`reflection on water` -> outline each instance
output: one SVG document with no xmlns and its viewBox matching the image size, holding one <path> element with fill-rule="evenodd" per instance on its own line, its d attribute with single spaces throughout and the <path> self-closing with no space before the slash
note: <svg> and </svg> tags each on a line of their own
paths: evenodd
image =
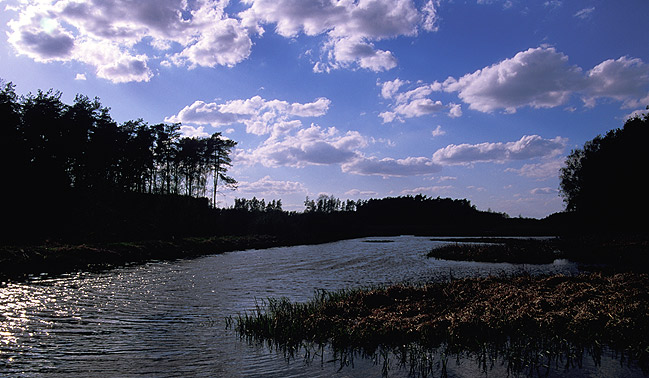
<svg viewBox="0 0 649 378">
<path fill-rule="evenodd" d="M 577 272 L 576 265 L 564 261 L 542 266 L 522 266 L 427 259 L 424 254 L 439 243 L 420 237 L 403 236 L 388 239 L 392 242 L 366 243 L 367 238 L 319 245 L 243 251 L 172 262 L 160 262 L 122 268 L 102 273 L 77 273 L 55 278 L 37 277 L 27 282 L 3 284 L 0 289 L 0 375 L 25 377 L 42 376 L 131 376 L 140 375 L 162 377 L 205 376 L 283 376 L 306 377 L 323 376 L 360 377 L 381 375 L 384 364 L 372 359 L 356 358 L 339 371 L 341 361 L 334 361 L 329 349 L 287 360 L 281 351 L 241 340 L 232 329 L 227 329 L 225 317 L 252 310 L 262 298 L 283 296 L 299 301 L 306 301 L 319 289 L 334 290 L 350 287 L 464 276 L 512 273 L 521 271 L 572 274 Z M 479 372 L 475 363 L 462 360 L 459 365 L 449 361 L 449 375 L 470 376 Z M 408 372 L 394 364 L 389 376 L 406 376 Z M 581 372 L 601 374 L 603 368 L 592 365 Z M 620 369 L 614 375 L 636 374 L 617 364 L 610 364 Z"/>
</svg>

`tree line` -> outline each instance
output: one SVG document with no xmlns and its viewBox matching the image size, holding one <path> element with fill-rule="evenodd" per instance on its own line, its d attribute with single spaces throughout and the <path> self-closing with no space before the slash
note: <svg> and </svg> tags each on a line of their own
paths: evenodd
<svg viewBox="0 0 649 378">
<path fill-rule="evenodd" d="M 13 84 L 0 82 L 0 117 L 3 121 L 0 131 L 2 162 L 10 162 L 6 176 L 9 192 L 16 195 L 26 186 L 47 197 L 70 190 L 99 193 L 114 192 L 126 192 L 186 195 L 196 197 L 211 197 L 212 206 L 216 206 L 218 186 L 234 187 L 237 182 L 226 173 L 231 165 L 230 153 L 237 143 L 217 133 L 205 138 L 190 138 L 180 136 L 180 124 L 149 124 L 140 119 L 119 124 L 110 117 L 109 108 L 103 106 L 97 98 L 93 99 L 78 94 L 71 105 L 61 102 L 61 92 L 50 90 L 22 96 L 17 95 Z M 213 190 L 208 193 L 209 185 Z"/>
</svg>

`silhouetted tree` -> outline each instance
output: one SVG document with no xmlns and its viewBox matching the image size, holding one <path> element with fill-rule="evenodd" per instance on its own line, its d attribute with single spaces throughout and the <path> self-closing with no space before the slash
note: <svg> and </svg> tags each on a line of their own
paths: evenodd
<svg viewBox="0 0 649 378">
<path fill-rule="evenodd" d="M 231 151 L 236 145 L 237 143 L 229 139 L 222 138 L 221 133 L 214 133 L 207 141 L 207 145 L 208 163 L 212 173 L 213 185 L 212 201 L 213 207 L 217 207 L 217 194 L 219 183 L 230 188 L 236 188 L 237 181 L 226 174 L 232 163 L 230 155 Z"/>
<path fill-rule="evenodd" d="M 2 198 L 8 198 L 9 193 L 13 193 L 19 190 L 24 185 L 23 176 L 28 160 L 28 155 L 24 143 L 21 127 L 21 108 L 18 102 L 18 97 L 15 91 L 15 86 L 11 83 L 4 83 L 0 79 L 0 158 L 3 163 L 4 169 L 4 176 L 2 188 L 3 193 L 8 193 Z"/>
<path fill-rule="evenodd" d="M 639 216 L 646 216 L 649 209 L 646 198 L 646 170 L 649 165 L 649 150 L 646 145 L 649 138 L 649 115 L 628 119 L 622 129 L 609 130 L 604 137 L 600 135 L 585 143 L 583 148 L 574 149 L 567 158 L 560 174 L 560 194 L 562 195 L 568 211 L 580 213 L 590 219 L 597 219 L 611 224 L 618 223 L 627 226 Z"/>
<path fill-rule="evenodd" d="M 154 192 L 165 193 L 165 194 L 178 193 L 178 168 L 176 163 L 178 151 L 178 141 L 180 137 L 180 125 L 176 123 L 174 124 L 159 124 L 152 126 L 155 137 L 155 145 L 153 150 L 154 158 L 154 168 L 156 177 L 154 180 Z"/>
</svg>

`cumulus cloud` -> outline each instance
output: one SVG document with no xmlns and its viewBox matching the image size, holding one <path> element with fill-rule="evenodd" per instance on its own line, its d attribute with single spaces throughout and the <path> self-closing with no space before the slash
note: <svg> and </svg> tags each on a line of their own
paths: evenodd
<svg viewBox="0 0 649 378">
<path fill-rule="evenodd" d="M 427 84 L 418 83 L 416 86 L 407 88 L 403 91 L 399 90 L 410 83 L 397 78 L 393 80 L 381 83 L 381 96 L 386 99 L 392 99 L 393 101 L 389 110 L 380 113 L 379 116 L 385 124 L 396 121 L 403 122 L 407 118 L 419 117 L 441 112 L 448 109 L 448 116 L 454 118 L 462 116 L 461 105 L 452 103 L 445 105 L 439 100 L 435 100 L 429 97 L 433 93 L 441 90 L 443 86 L 439 83 Z"/>
<path fill-rule="evenodd" d="M 249 165 L 259 164 L 269 167 L 286 166 L 300 168 L 310 165 L 322 165 L 341 164 L 351 160 L 357 156 L 357 149 L 365 147 L 368 142 L 360 133 L 353 131 L 342 133 L 333 127 L 325 128 L 312 124 L 309 128 L 299 130 L 292 135 L 285 134 L 280 136 L 272 136 L 256 148 L 240 152 L 236 157 L 237 161 Z"/>
<path fill-rule="evenodd" d="M 450 77 L 441 84 L 444 91 L 457 93 L 458 97 L 472 109 L 484 112 L 491 112 L 501 110 L 511 113 L 522 107 L 543 108 L 552 108 L 563 105 L 574 95 L 579 93 L 587 106 L 594 106 L 597 99 L 608 98 L 623 102 L 623 107 L 632 108 L 649 99 L 649 66 L 639 58 L 622 57 L 616 60 L 610 59 L 599 64 L 585 73 L 582 68 L 569 64 L 567 56 L 552 47 L 542 46 L 518 53 L 513 57 L 463 76 L 458 79 Z"/>
<path fill-rule="evenodd" d="M 438 125 L 431 133 L 433 137 L 441 136 L 446 134 L 447 133 L 443 130 L 442 129 L 441 125 Z"/>
<path fill-rule="evenodd" d="M 454 189 L 454 186 L 438 186 L 420 187 L 412 189 L 406 189 L 401 191 L 400 195 L 410 195 L 423 194 L 438 195 L 447 193 Z"/>
<path fill-rule="evenodd" d="M 180 127 L 180 132 L 183 136 L 192 138 L 207 137 L 211 135 L 205 131 L 204 127 L 201 126 L 197 127 L 183 125 L 183 126 Z"/>
<path fill-rule="evenodd" d="M 512 168 L 508 168 L 504 171 L 508 172 L 512 172 L 525 177 L 534 178 L 540 180 L 559 177 L 559 173 L 560 169 L 564 164 L 563 159 L 557 159 L 549 161 L 540 163 L 532 164 L 524 164 L 520 169 Z"/>
<path fill-rule="evenodd" d="M 500 163 L 512 160 L 524 160 L 544 157 L 545 158 L 554 157 L 563 152 L 567 141 L 564 138 L 558 137 L 551 139 L 544 139 L 536 134 L 529 136 L 523 136 L 520 140 L 513 142 L 500 142 L 490 143 L 449 145 L 436 151 L 433 155 L 433 161 L 438 164 L 445 165 L 466 165 L 478 162 L 495 162 Z"/>
<path fill-rule="evenodd" d="M 461 104 L 450 103 L 448 106 L 449 108 L 449 114 L 448 112 L 449 117 L 453 118 L 457 118 L 461 117 L 463 113 L 462 114 Z"/>
<path fill-rule="evenodd" d="M 309 36 L 326 35 L 327 41 L 322 47 L 322 59 L 313 66 L 315 71 L 325 71 L 353 65 L 375 71 L 383 71 L 393 68 L 396 64 L 396 59 L 390 51 L 377 49 L 372 42 L 400 36 L 412 36 L 417 34 L 419 30 L 432 31 L 436 30 L 437 17 L 436 12 L 437 1 L 429 0 L 419 11 L 412 0 L 363 0 L 357 1 L 305 0 L 301 1 L 285 0 L 244 0 L 250 7 L 239 14 L 243 24 L 249 29 L 264 33 L 264 25 L 275 24 L 275 33 L 291 39 L 302 33 Z"/>
<path fill-rule="evenodd" d="M 630 108 L 646 105 L 649 98 L 649 65 L 637 58 L 630 58 L 625 56 L 616 60 L 610 59 L 599 64 L 587 72 L 586 79 L 586 92 L 585 104 L 593 106 L 596 98 L 611 98 L 623 102 L 623 107 Z"/>
<path fill-rule="evenodd" d="M 423 18 L 423 22 L 422 26 L 425 30 L 430 31 L 436 31 L 439 29 L 438 24 L 439 18 L 437 15 L 437 8 L 440 4 L 440 0 L 429 0 L 422 8 Z"/>
<path fill-rule="evenodd" d="M 245 59 L 251 54 L 252 42 L 246 30 L 240 25 L 239 21 L 232 19 L 224 19 L 203 32 L 202 37 L 195 43 L 186 47 L 183 51 L 172 56 L 170 60 L 178 65 L 188 64 L 190 68 L 194 68 L 198 66 L 210 67 L 214 67 L 218 65 L 231 67 Z"/>
<path fill-rule="evenodd" d="M 95 67 L 97 76 L 114 82 L 147 81 L 154 75 L 149 63 L 157 57 L 142 46 L 147 45 L 158 51 L 168 51 L 163 64 L 187 65 L 191 68 L 198 66 L 213 67 L 217 65 L 233 66 L 250 56 L 252 43 L 249 35 L 250 31 L 242 25 L 240 20 L 229 17 L 224 10 L 228 2 L 203 0 L 192 1 L 180 0 L 140 1 L 132 0 L 94 0 L 83 2 L 72 0 L 24 0 L 12 9 L 18 13 L 9 23 L 8 40 L 17 52 L 38 61 L 79 61 Z"/>
<path fill-rule="evenodd" d="M 398 79 L 400 78 L 393 79 L 395 80 L 385 82 L 380 84 L 381 88 L 381 94 L 384 99 L 389 99 L 393 97 L 398 91 L 401 86 L 409 82 Z"/>
<path fill-rule="evenodd" d="M 441 166 L 432 161 L 432 159 L 424 157 L 408 157 L 403 159 L 385 158 L 381 159 L 374 157 L 368 157 L 358 156 L 358 157 L 342 165 L 342 172 L 368 176 L 372 175 L 386 177 L 401 177 L 423 175 L 435 173 L 441 170 Z"/>
<path fill-rule="evenodd" d="M 391 52 L 376 49 L 373 44 L 364 42 L 362 39 L 348 38 L 342 38 L 333 43 L 333 55 L 335 62 L 328 65 L 317 65 L 316 72 L 322 69 L 327 70 L 333 68 L 348 67 L 355 63 L 362 68 L 369 69 L 376 72 L 388 70 L 397 66 L 397 61 Z"/>
<path fill-rule="evenodd" d="M 291 103 L 280 100 L 266 100 L 259 96 L 255 96 L 249 99 L 241 100 L 233 100 L 220 104 L 214 102 L 208 103 L 198 100 L 184 108 L 175 115 L 164 118 L 166 122 L 178 122 L 199 125 L 223 126 L 238 123 L 246 124 L 246 132 L 257 135 L 285 133 L 291 130 L 301 127 L 301 121 L 293 118 L 298 117 L 318 117 L 324 115 L 327 111 L 331 102 L 328 98 L 319 98 L 310 103 Z"/>
<path fill-rule="evenodd" d="M 545 108 L 554 107 L 565 103 L 569 96 L 580 83 L 582 79 L 581 69 L 577 67 L 568 65 L 568 57 L 550 47 L 541 47 L 518 53 L 514 57 L 466 75 L 458 79 L 450 78 L 444 82 L 444 89 L 449 92 L 458 92 L 458 96 L 472 109 L 487 112 L 503 108 L 509 112 L 515 112 L 517 108 L 524 106 L 531 106 L 537 108 Z"/>
<path fill-rule="evenodd" d="M 252 193 L 263 196 L 282 196 L 291 194 L 308 192 L 302 183 L 293 181 L 281 181 L 273 180 L 268 175 L 254 182 L 239 181 L 237 189 L 237 192 L 244 193 Z"/>
</svg>

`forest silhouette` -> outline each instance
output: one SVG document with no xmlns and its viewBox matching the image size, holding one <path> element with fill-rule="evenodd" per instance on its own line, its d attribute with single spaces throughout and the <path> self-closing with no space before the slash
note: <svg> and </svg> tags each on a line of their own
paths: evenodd
<svg viewBox="0 0 649 378">
<path fill-rule="evenodd" d="M 315 199 L 306 198 L 304 212 L 284 211 L 281 200 L 235 199 L 233 207 L 224 209 L 217 206 L 219 188 L 236 188 L 236 180 L 227 173 L 232 164 L 230 154 L 237 143 L 217 133 L 203 138 L 182 137 L 179 124 L 149 124 L 141 119 L 118 124 L 99 100 L 77 95 L 71 105 L 61 102 L 61 93 L 51 90 L 18 97 L 12 83 L 0 83 L 1 157 L 6 164 L 2 194 L 5 220 L 9 221 L 2 235 L 3 243 L 57 241 L 78 242 L 170 239 L 189 236 L 270 235 L 295 243 L 374 235 L 418 234 L 423 235 L 519 235 L 581 233 L 599 225 L 613 231 L 642 230 L 646 222 L 635 220 L 648 212 L 638 167 L 647 167 L 648 153 L 640 145 L 648 138 L 648 117 L 630 119 L 623 129 L 610 132 L 573 151 L 561 173 L 561 192 L 567 204 L 567 211 L 543 219 L 511 218 L 506 214 L 479 210 L 466 199 L 434 198 L 422 195 L 363 200 L 341 200 L 333 196 L 322 195 Z"/>
</svg>

